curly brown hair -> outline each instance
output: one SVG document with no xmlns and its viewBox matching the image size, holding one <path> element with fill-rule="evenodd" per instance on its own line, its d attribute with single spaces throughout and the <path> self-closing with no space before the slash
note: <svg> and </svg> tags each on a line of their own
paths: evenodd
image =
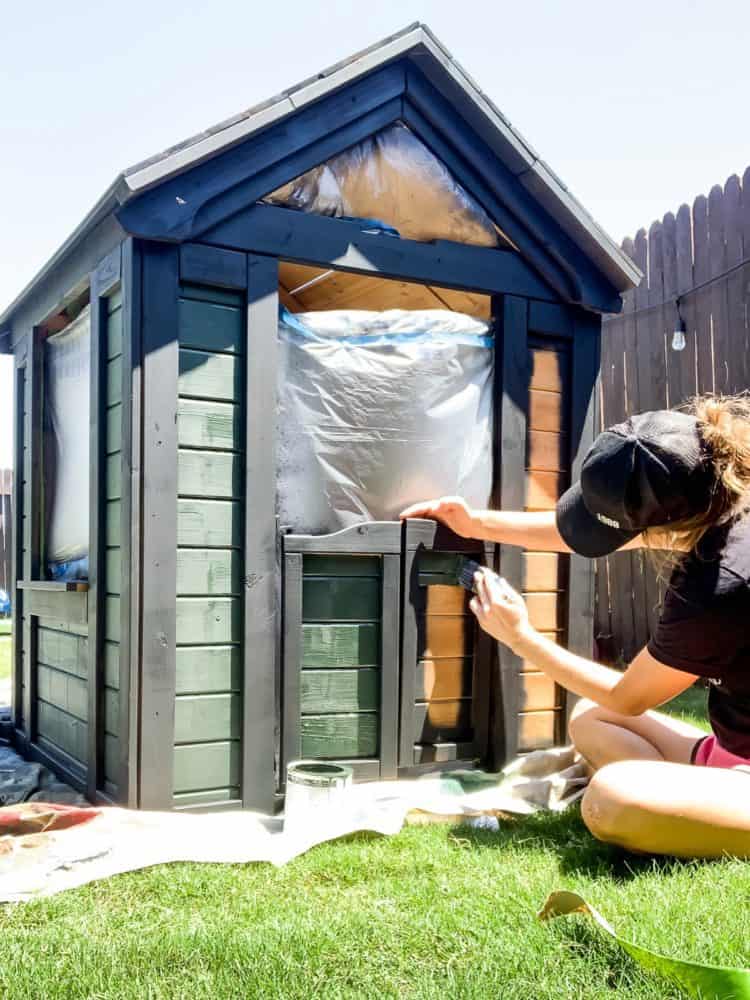
<svg viewBox="0 0 750 1000">
<path fill-rule="evenodd" d="M 750 501 L 750 392 L 734 395 L 705 394 L 697 396 L 677 408 L 696 417 L 707 458 L 714 470 L 714 482 L 709 502 L 705 509 L 688 518 L 671 523 L 667 527 L 651 528 L 643 532 L 645 548 L 660 550 L 661 569 L 674 566 L 688 553 L 694 551 L 707 531 L 714 526 L 722 523 L 741 510 Z"/>
</svg>

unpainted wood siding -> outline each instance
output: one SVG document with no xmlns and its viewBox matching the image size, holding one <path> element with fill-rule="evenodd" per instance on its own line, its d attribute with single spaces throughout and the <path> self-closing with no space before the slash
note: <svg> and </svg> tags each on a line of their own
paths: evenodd
<svg viewBox="0 0 750 1000">
<path fill-rule="evenodd" d="M 472 724 L 472 696 L 475 620 L 468 607 L 469 593 L 458 586 L 431 585 L 425 588 L 423 610 L 418 619 L 418 653 L 415 713 L 413 723 L 415 744 L 470 743 L 473 737 Z M 420 564 L 423 569 L 429 566 L 430 554 L 424 554 Z"/>
<path fill-rule="evenodd" d="M 104 618 L 102 646 L 104 662 L 104 726 L 104 774 L 108 792 L 116 795 L 118 779 L 119 739 L 120 638 L 121 544 L 122 454 L 122 344 L 123 328 L 122 295 L 118 290 L 108 298 L 102 353 L 106 369 L 103 383 L 106 432 L 104 436 L 105 523 L 104 596 L 103 608 Z"/>
<path fill-rule="evenodd" d="M 569 482 L 568 412 L 571 404 L 571 380 L 569 351 L 564 343 L 555 341 L 532 341 L 529 348 L 531 373 L 526 460 L 527 479 L 526 510 L 551 510 Z M 568 558 L 552 553 L 526 552 L 523 558 L 523 589 L 532 623 L 539 631 L 564 644 L 565 638 L 566 601 Z M 552 746 L 560 736 L 563 696 L 559 688 L 531 662 L 524 661 L 521 667 L 519 727 L 519 749 L 523 751 Z"/>
<path fill-rule="evenodd" d="M 245 320 L 242 295 L 184 284 L 179 303 L 179 348 L 176 675 L 174 777 L 174 804 L 182 807 L 240 800 L 243 603 L 244 572 L 243 557 L 245 463 L 244 394 Z"/>
<path fill-rule="evenodd" d="M 381 605 L 382 561 L 379 556 L 340 556 L 306 555 L 303 561 L 302 631 L 303 641 L 300 684 L 301 748 L 302 757 L 360 759 L 377 757 L 379 752 L 381 669 L 380 635 L 382 612 Z"/>
</svg>

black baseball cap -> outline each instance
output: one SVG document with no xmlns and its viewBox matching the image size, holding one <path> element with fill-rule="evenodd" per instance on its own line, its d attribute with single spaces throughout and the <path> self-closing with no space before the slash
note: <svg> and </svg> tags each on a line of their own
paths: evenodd
<svg viewBox="0 0 750 1000">
<path fill-rule="evenodd" d="M 610 554 L 649 527 L 662 526 L 707 510 L 710 505 L 715 479 L 707 451 L 701 439 L 697 420 L 690 414 L 666 410 L 638 414 L 598 435 L 583 462 L 580 481 L 565 492 L 556 505 L 557 527 L 564 540 L 575 553 L 592 558 Z"/>
</svg>

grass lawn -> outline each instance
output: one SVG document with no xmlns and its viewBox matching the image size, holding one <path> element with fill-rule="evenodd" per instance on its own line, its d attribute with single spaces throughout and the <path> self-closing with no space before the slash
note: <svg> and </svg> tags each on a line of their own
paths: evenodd
<svg viewBox="0 0 750 1000">
<path fill-rule="evenodd" d="M 565 815 L 536 817 L 504 823 L 499 834 L 444 826 L 412 827 L 389 839 L 361 835 L 342 843 L 323 845 L 278 871 L 264 865 L 229 867 L 180 864 L 122 876 L 34 904 L 0 909 L 0 995 L 6 1000 L 205 998 L 424 998 L 488 1000 L 592 1000 L 608 997 L 660 1000 L 682 996 L 672 986 L 643 973 L 581 917 L 540 925 L 534 914 L 550 890 L 567 887 L 583 893 L 627 937 L 680 957 L 737 965 L 748 964 L 750 867 L 743 862 L 687 863 L 632 856 L 592 841 L 575 809 Z M 672 709 L 686 718 L 701 718 L 703 693 L 690 691 Z"/>
</svg>

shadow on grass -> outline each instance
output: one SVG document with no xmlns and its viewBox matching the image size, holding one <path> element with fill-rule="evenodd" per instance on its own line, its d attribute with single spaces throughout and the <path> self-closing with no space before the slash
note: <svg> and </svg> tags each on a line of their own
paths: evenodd
<svg viewBox="0 0 750 1000">
<path fill-rule="evenodd" d="M 597 841 L 589 832 L 582 821 L 579 806 L 573 806 L 561 814 L 541 813 L 526 817 L 514 817 L 501 820 L 499 831 L 488 831 L 465 826 L 455 827 L 455 836 L 478 851 L 501 850 L 512 847 L 528 846 L 530 850 L 550 851 L 556 855 L 562 873 L 624 882 L 646 872 L 652 872 L 657 869 L 665 874 L 696 864 L 695 862 L 655 855 L 634 854 L 623 849 Z"/>
</svg>

